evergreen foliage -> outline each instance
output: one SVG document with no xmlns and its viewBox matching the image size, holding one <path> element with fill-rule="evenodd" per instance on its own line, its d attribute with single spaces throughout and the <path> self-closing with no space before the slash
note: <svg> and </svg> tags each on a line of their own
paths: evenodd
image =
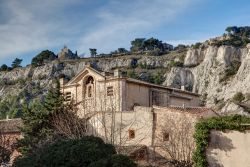
<svg viewBox="0 0 250 167">
<path fill-rule="evenodd" d="M 63 107 L 63 99 L 60 93 L 59 83 L 58 80 L 55 88 L 51 88 L 48 93 L 43 104 L 41 102 L 37 101 L 23 107 L 23 115 L 22 117 L 24 125 L 22 129 L 22 131 L 24 138 L 18 141 L 18 147 L 21 153 L 25 155 L 33 151 L 35 151 L 41 147 L 46 141 L 47 140 L 53 137 L 53 128 L 50 121 L 51 118 L 53 113 L 58 111 L 59 110 Z"/>
<path fill-rule="evenodd" d="M 7 71 L 8 70 L 8 66 L 5 64 L 4 64 L 0 67 L 0 71 Z"/>
<path fill-rule="evenodd" d="M 12 63 L 12 65 L 11 65 L 13 69 L 18 67 L 22 67 L 21 66 L 22 59 L 20 59 L 16 58 Z"/>
<path fill-rule="evenodd" d="M 0 165 L 3 163 L 9 162 L 10 160 L 11 152 L 12 151 L 4 147 L 0 146 Z M 2 142 L 1 139 L 0 142 Z M 5 143 L 0 143 L 3 144 Z"/>
<path fill-rule="evenodd" d="M 20 107 L 19 100 L 17 96 L 8 96 L 7 98 L 1 101 L 0 102 L 0 119 L 5 119 L 7 116 L 7 114 L 9 118 L 17 118 L 21 116 L 22 114 Z"/>
<path fill-rule="evenodd" d="M 97 53 L 97 49 L 93 48 L 89 48 L 91 56 L 92 57 L 96 57 Z"/>
<path fill-rule="evenodd" d="M 233 99 L 232 100 L 236 103 L 241 103 L 245 98 L 242 92 L 237 92 L 233 97 Z"/>
<path fill-rule="evenodd" d="M 109 144 L 106 144 L 99 138 L 91 136 L 86 136 L 81 139 L 67 140 L 63 140 L 47 146 L 35 153 L 19 158 L 14 162 L 13 167 L 50 167 L 48 166 L 55 167 L 62 167 L 60 166 L 69 167 L 99 167 L 97 166 L 104 167 L 136 167 L 136 164 L 132 162 L 129 158 L 122 155 L 116 155 L 115 147 Z"/>
<path fill-rule="evenodd" d="M 239 115 L 235 115 L 233 116 L 215 117 L 204 120 L 202 120 L 195 125 L 195 132 L 194 137 L 196 144 L 196 148 L 193 154 L 193 158 L 194 164 L 195 167 L 205 167 L 209 164 L 208 163 L 206 159 L 206 148 L 208 147 L 210 131 L 214 129 L 217 130 L 221 131 L 226 130 L 232 130 L 243 131 L 249 128 L 250 127 L 243 124 L 250 124 L 250 118 L 243 116 Z"/>
<path fill-rule="evenodd" d="M 127 76 L 130 78 L 138 79 L 138 74 L 134 71 L 136 70 L 130 70 L 127 72 Z"/>
<path fill-rule="evenodd" d="M 153 53 L 153 55 L 160 55 L 158 54 L 163 53 L 167 51 L 165 47 L 164 48 L 164 43 L 158 39 L 152 37 L 148 39 L 144 38 L 137 38 L 132 41 L 131 42 L 131 46 L 130 51 L 133 52 L 137 52 L 152 51 L 156 51 L 158 52 L 152 52 L 151 54 Z"/>
<path fill-rule="evenodd" d="M 31 64 L 31 65 L 35 67 L 43 65 L 45 62 L 46 61 L 51 61 L 56 59 L 57 57 L 54 53 L 54 52 L 47 50 L 45 50 L 41 52 L 32 59 Z"/>
</svg>

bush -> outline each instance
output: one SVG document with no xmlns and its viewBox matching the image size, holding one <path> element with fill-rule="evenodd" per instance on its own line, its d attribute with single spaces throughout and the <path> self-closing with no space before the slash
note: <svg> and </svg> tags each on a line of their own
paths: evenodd
<svg viewBox="0 0 250 167">
<path fill-rule="evenodd" d="M 236 61 L 232 61 L 232 62 L 231 66 L 226 69 L 224 74 L 223 74 L 219 80 L 219 82 L 223 82 L 228 80 L 228 79 L 236 74 L 241 64 L 240 62 Z"/>
<path fill-rule="evenodd" d="M 43 65 L 45 62 L 46 61 L 51 61 L 56 59 L 57 58 L 55 54 L 51 51 L 47 50 L 45 50 L 43 51 L 37 55 L 33 58 L 32 57 L 31 65 L 35 67 Z"/>
<path fill-rule="evenodd" d="M 245 98 L 242 92 L 237 92 L 233 97 L 233 99 L 232 97 L 233 102 L 237 103 L 241 103 Z"/>
<path fill-rule="evenodd" d="M 138 74 L 134 71 L 136 70 L 131 70 L 127 72 L 127 76 L 130 78 L 138 79 L 136 78 L 138 78 Z"/>
<path fill-rule="evenodd" d="M 112 145 L 104 143 L 102 139 L 95 137 L 91 136 L 87 136 L 83 138 L 76 140 L 69 140 L 59 141 L 55 143 L 44 148 L 36 153 L 34 153 L 25 157 L 17 158 L 12 167 L 35 167 L 33 166 L 40 167 L 46 167 L 50 166 L 57 167 L 61 166 L 68 167 L 99 167 L 97 166 L 104 167 L 136 167 L 136 164 L 127 157 L 122 155 L 116 155 L 115 149 Z"/>
<path fill-rule="evenodd" d="M 131 61 L 130 66 L 132 68 L 136 68 L 138 64 L 137 63 L 137 59 L 133 58 Z"/>
<path fill-rule="evenodd" d="M 184 63 L 179 61 L 171 61 L 170 64 L 171 67 L 183 67 Z"/>
</svg>

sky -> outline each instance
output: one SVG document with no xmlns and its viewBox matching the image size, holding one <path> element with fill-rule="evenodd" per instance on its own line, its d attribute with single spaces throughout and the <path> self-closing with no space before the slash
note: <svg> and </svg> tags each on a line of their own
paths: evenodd
<svg viewBox="0 0 250 167">
<path fill-rule="evenodd" d="M 0 65 L 5 64 L 10 65 L 15 58 L 23 59 L 22 66 L 30 64 L 32 58 L 42 51 L 49 49 L 57 54 L 65 45 L 73 51 L 88 57 L 89 53 L 89 48 L 96 48 L 98 53 L 108 53 L 122 47 L 129 49 L 131 41 L 136 38 L 148 38 L 153 37 L 163 41 L 174 45 L 181 44 L 190 44 L 204 41 L 210 38 L 218 36 L 222 34 L 227 26 L 250 26 L 250 0 L 149 0 L 41 0 L 0 0 Z"/>
</svg>

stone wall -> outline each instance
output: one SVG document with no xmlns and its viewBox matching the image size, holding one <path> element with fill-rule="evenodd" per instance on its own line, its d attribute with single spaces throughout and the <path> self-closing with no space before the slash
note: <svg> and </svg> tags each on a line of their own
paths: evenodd
<svg viewBox="0 0 250 167">
<path fill-rule="evenodd" d="M 250 167 L 250 160 L 249 156 L 250 150 L 250 130 L 246 131 L 247 132 L 229 131 L 224 132 L 212 130 L 210 136 L 210 141 L 209 146 L 207 150 L 207 159 L 210 167 Z"/>
</svg>

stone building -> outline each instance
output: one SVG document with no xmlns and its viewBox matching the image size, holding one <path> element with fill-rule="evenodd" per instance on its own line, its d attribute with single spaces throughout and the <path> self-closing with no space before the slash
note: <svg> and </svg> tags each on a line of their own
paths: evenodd
<svg viewBox="0 0 250 167">
<path fill-rule="evenodd" d="M 21 138 L 22 137 L 20 127 L 22 127 L 23 124 L 21 119 L 19 118 L 15 119 L 10 119 L 0 120 L 0 147 L 4 148 L 2 149 L 1 149 L 0 153 L 1 155 L 4 151 L 2 150 L 6 150 L 5 153 L 10 152 L 10 161 L 8 162 L 12 163 L 15 158 L 19 155 L 18 151 L 14 149 L 13 145 L 17 142 L 17 140 Z"/>
<path fill-rule="evenodd" d="M 188 142 L 192 144 L 193 140 L 192 136 L 194 131 L 194 125 L 197 120 L 217 115 L 211 109 L 199 107 L 200 102 L 198 94 L 179 89 L 153 84 L 123 76 L 119 70 L 115 70 L 113 74 L 98 71 L 88 66 L 68 82 L 64 79 L 60 79 L 61 91 L 65 97 L 65 101 L 73 101 L 79 106 L 78 116 L 88 119 L 88 133 L 102 138 L 107 142 L 116 145 L 118 152 L 128 154 L 134 158 L 141 161 L 151 161 L 157 158 L 162 159 L 167 158 L 171 158 L 170 153 L 166 151 L 168 147 L 162 148 L 165 143 L 170 143 L 171 139 L 176 137 L 177 132 L 184 129 L 188 131 L 184 134 L 189 134 L 189 138 Z M 170 127 L 167 126 L 173 121 Z M 180 160 L 184 157 L 178 157 Z M 164 130 L 168 127 L 167 131 Z M 191 154 L 192 150 L 188 153 Z"/>
<path fill-rule="evenodd" d="M 134 106 L 139 106 L 152 107 L 153 105 L 160 106 L 176 106 L 197 107 L 200 103 L 198 94 L 187 91 L 154 84 L 130 78 L 123 76 L 119 70 L 115 70 L 113 75 L 104 72 L 100 72 L 88 66 L 85 68 L 67 83 L 64 78 L 60 80 L 61 88 L 62 93 L 63 93 L 68 101 L 72 100 L 76 103 L 81 103 L 80 107 L 82 116 L 86 114 L 85 112 L 92 112 L 109 111 L 113 110 L 117 112 L 125 111 L 129 111 L 133 110 Z"/>
<path fill-rule="evenodd" d="M 66 46 L 65 45 L 59 54 L 58 52 L 58 59 L 61 60 L 76 59 L 78 58 L 77 52 L 75 53 L 74 53 Z"/>
</svg>

